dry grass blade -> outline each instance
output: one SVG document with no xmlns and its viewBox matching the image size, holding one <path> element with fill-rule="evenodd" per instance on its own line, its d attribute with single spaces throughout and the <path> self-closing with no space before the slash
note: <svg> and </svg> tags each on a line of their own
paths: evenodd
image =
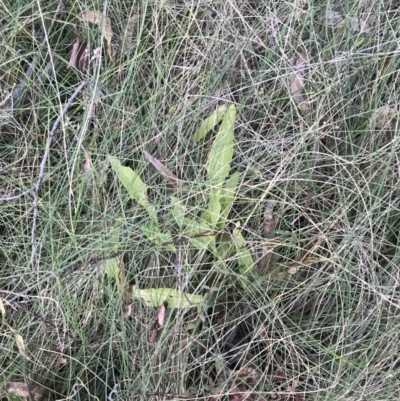
<svg viewBox="0 0 400 401">
<path fill-rule="evenodd" d="M 143 151 L 145 157 L 156 169 L 161 175 L 165 177 L 170 185 L 174 188 L 178 188 L 180 185 L 180 181 L 176 175 L 171 172 L 167 167 L 165 167 L 161 161 L 148 153 L 149 152 Z"/>
</svg>

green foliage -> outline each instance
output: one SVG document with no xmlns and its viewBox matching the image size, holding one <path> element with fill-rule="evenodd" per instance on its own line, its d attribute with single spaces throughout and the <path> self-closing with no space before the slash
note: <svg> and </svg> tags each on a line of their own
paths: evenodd
<svg viewBox="0 0 400 401">
<path fill-rule="evenodd" d="M 185 309 L 194 307 L 198 307 L 204 304 L 205 300 L 203 296 L 195 294 L 185 293 L 172 288 L 157 288 L 139 289 L 133 288 L 132 293 L 133 298 L 138 298 L 143 300 L 148 306 L 153 307 L 160 307 L 166 300 L 168 303 L 168 309 Z"/>
<path fill-rule="evenodd" d="M 212 146 L 207 165 L 208 176 L 210 184 L 218 187 L 222 185 L 229 174 L 230 170 L 230 164 L 232 160 L 233 154 L 234 130 L 234 125 L 236 118 L 236 109 L 234 105 L 231 105 L 224 116 L 219 130 Z"/>
<path fill-rule="evenodd" d="M 191 139 L 193 142 L 197 142 L 206 137 L 206 136 L 222 119 L 227 109 L 227 108 L 226 104 L 221 105 L 221 106 L 202 122 L 200 126 L 195 132 L 192 136 Z"/>
<path fill-rule="evenodd" d="M 137 173 L 130 168 L 121 165 L 120 161 L 116 158 L 110 156 L 111 165 L 114 171 L 117 175 L 120 181 L 131 197 L 142 206 L 149 210 L 149 203 L 147 195 L 147 186 L 141 179 Z"/>
<path fill-rule="evenodd" d="M 214 229 L 224 227 L 230 210 L 234 201 L 236 189 L 241 175 L 237 172 L 228 177 L 233 156 L 234 136 L 234 126 L 236 118 L 236 109 L 234 105 L 229 106 L 223 105 L 209 117 L 205 119 L 193 136 L 197 142 L 203 137 L 222 120 L 221 124 L 212 145 L 207 162 L 208 189 L 206 193 L 207 205 L 200 218 L 188 218 L 189 211 L 177 197 L 170 196 L 171 206 L 170 211 L 172 219 L 176 224 L 181 236 L 189 237 L 191 245 L 196 249 L 201 251 L 208 250 L 212 251 L 216 258 L 224 259 L 223 250 L 227 250 L 227 236 L 221 237 L 223 244 L 217 246 L 217 237 Z M 149 221 L 141 226 L 142 233 L 158 247 L 166 246 L 165 250 L 176 251 L 170 232 L 160 227 L 156 214 L 156 207 L 150 204 L 147 195 L 148 187 L 134 171 L 128 167 L 123 167 L 116 158 L 110 157 L 112 167 L 120 181 L 132 198 L 148 210 L 152 211 Z M 245 241 L 240 231 L 235 229 L 230 239 L 235 246 L 229 248 L 231 253 L 233 249 L 237 254 L 240 275 L 243 286 L 247 286 L 246 278 L 250 273 L 254 264 L 253 258 L 250 251 L 246 249 Z M 159 305 L 162 300 L 159 295 L 172 289 L 153 289 L 150 294 L 156 293 L 159 298 L 155 304 Z M 198 215 L 197 210 L 191 210 L 191 215 Z M 148 300 L 150 295 L 145 292 Z M 142 298 L 144 293 L 139 292 Z M 154 301 L 148 301 L 153 305 Z"/>
</svg>

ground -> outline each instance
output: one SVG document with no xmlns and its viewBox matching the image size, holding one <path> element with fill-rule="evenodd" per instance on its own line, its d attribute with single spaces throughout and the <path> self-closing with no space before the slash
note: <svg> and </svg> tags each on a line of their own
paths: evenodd
<svg viewBox="0 0 400 401">
<path fill-rule="evenodd" d="M 398 400 L 400 384 L 398 347 L 400 343 L 399 296 L 399 152 L 398 65 L 399 8 L 397 2 L 257 1 L 51 1 L 36 2 L 7 0 L 0 4 L 2 50 L 0 54 L 0 309 L 3 323 L 0 330 L 0 394 L 4 399 L 135 400 L 161 400 L 194 399 L 242 401 L 296 400 Z"/>
</svg>

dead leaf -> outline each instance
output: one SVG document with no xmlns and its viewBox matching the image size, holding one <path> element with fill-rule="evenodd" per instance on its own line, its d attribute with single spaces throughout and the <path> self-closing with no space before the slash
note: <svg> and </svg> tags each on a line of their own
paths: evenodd
<svg viewBox="0 0 400 401">
<path fill-rule="evenodd" d="M 98 25 L 99 25 L 105 38 L 107 42 L 107 51 L 109 56 L 112 63 L 114 63 L 113 49 L 111 40 L 112 40 L 113 33 L 112 29 L 111 20 L 109 17 L 105 17 L 102 12 L 90 10 L 82 15 L 82 20 Z"/>
<path fill-rule="evenodd" d="M 126 55 L 125 54 L 129 55 L 134 45 L 135 40 L 134 39 L 135 34 L 138 30 L 139 14 L 135 14 L 129 18 L 125 31 L 123 43 L 122 55 Z"/>
<path fill-rule="evenodd" d="M 172 173 L 169 169 L 162 164 L 160 160 L 154 157 L 147 152 L 143 151 L 145 158 L 156 168 L 158 172 L 166 178 L 170 185 L 174 188 L 178 188 L 180 183 L 180 181 L 176 175 Z"/>
<path fill-rule="evenodd" d="M 396 125 L 396 121 L 397 110 L 386 105 L 375 110 L 370 120 L 370 125 L 372 129 L 394 129 Z"/>
<path fill-rule="evenodd" d="M 273 208 L 275 204 L 275 200 L 267 200 L 264 211 L 264 219 L 262 231 L 262 237 L 267 239 L 268 234 L 272 232 L 275 228 L 276 224 L 276 220 L 273 214 Z M 258 258 L 257 269 L 260 273 L 264 272 L 267 268 L 270 262 L 272 255 L 272 249 L 268 245 L 266 241 L 263 241 L 262 249 L 259 253 Z"/>
<path fill-rule="evenodd" d="M 119 273 L 119 277 L 118 277 L 120 284 L 122 287 L 122 295 L 123 311 L 125 318 L 129 318 L 131 316 L 132 308 L 132 285 L 127 282 L 126 276 L 125 269 L 123 266 L 121 270 Z"/>
<path fill-rule="evenodd" d="M 6 314 L 5 308 L 3 302 L 1 298 L 0 299 L 0 312 L 2 316 L 3 320 L 5 318 Z"/>
<path fill-rule="evenodd" d="M 347 21 L 349 25 L 351 31 L 356 32 L 363 33 L 369 31 L 369 26 L 368 21 L 364 19 L 364 20 L 358 17 L 348 17 L 344 18 L 340 12 L 330 10 L 327 14 L 326 19 L 326 23 L 328 27 L 338 28 L 342 27 L 345 23 Z"/>
<path fill-rule="evenodd" d="M 84 72 L 87 70 L 88 63 L 89 57 L 88 43 L 86 42 L 82 42 L 77 38 L 73 45 L 69 62 L 70 66 L 77 68 L 79 71 Z"/>
<path fill-rule="evenodd" d="M 230 395 L 232 396 L 232 401 L 243 401 L 243 400 L 236 386 L 233 386 L 230 391 Z"/>
<path fill-rule="evenodd" d="M 290 92 L 294 100 L 299 106 L 300 109 L 304 111 L 310 111 L 310 106 L 304 102 L 304 98 L 302 93 L 305 85 L 305 65 L 308 61 L 308 57 L 306 53 L 300 52 L 295 59 L 293 76 L 292 80 L 290 84 Z"/>
<path fill-rule="evenodd" d="M 81 44 L 78 38 L 77 38 L 73 45 L 70 58 L 69 60 L 69 64 L 74 67 L 76 67 L 77 54 Z"/>
<path fill-rule="evenodd" d="M 68 362 L 68 360 L 64 357 L 60 355 L 57 359 L 57 364 L 56 362 L 57 369 L 60 369 L 64 367 Z"/>
<path fill-rule="evenodd" d="M 30 361 L 32 360 L 26 355 L 25 348 L 23 337 L 19 334 L 15 332 L 14 334 L 16 342 L 17 347 L 21 355 L 26 359 Z"/>
<path fill-rule="evenodd" d="M 336 28 L 340 27 L 343 24 L 344 20 L 340 12 L 334 11 L 332 10 L 328 12 L 326 16 L 326 22 L 327 26 L 333 27 Z"/>
<path fill-rule="evenodd" d="M 165 317 L 168 305 L 168 301 L 164 301 L 162 305 L 159 308 L 156 319 L 155 320 L 153 328 L 151 335 L 150 342 L 153 343 L 157 341 L 158 333 L 160 328 L 164 325 L 165 321 Z"/>
<path fill-rule="evenodd" d="M 93 166 L 91 155 L 89 153 L 85 152 L 84 158 L 85 156 L 85 162 L 83 162 L 82 167 L 82 172 L 85 174 L 87 174 L 92 170 Z"/>
<path fill-rule="evenodd" d="M 6 382 L 5 385 L 5 392 L 13 396 L 21 397 L 25 401 L 49 401 L 53 400 L 53 398 L 48 390 L 38 385 L 31 384 L 27 384 L 22 382 Z"/>
</svg>

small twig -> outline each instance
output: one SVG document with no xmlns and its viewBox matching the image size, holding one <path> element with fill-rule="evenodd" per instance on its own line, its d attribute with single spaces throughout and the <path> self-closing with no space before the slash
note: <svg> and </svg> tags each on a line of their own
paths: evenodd
<svg viewBox="0 0 400 401">
<path fill-rule="evenodd" d="M 32 270 L 34 270 L 34 261 L 36 249 L 36 241 L 35 234 L 37 221 L 38 211 L 39 192 L 40 186 L 43 180 L 45 164 L 46 164 L 50 149 L 52 140 L 56 130 L 59 124 L 71 105 L 73 101 L 88 82 L 87 80 L 83 80 L 79 86 L 74 92 L 71 96 L 55 122 L 51 130 L 47 140 L 45 151 L 40 167 L 39 176 L 34 189 L 33 214 L 33 218 L 31 236 L 31 243 L 32 251 L 30 265 L 31 263 Z"/>
</svg>

